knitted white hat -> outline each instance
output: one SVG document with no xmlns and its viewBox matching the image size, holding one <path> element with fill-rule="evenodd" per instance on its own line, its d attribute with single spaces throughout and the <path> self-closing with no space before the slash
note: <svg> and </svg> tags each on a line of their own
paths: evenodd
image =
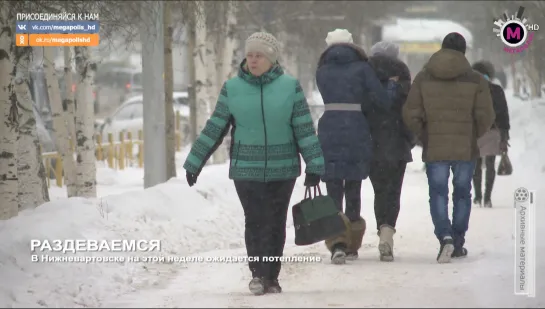
<svg viewBox="0 0 545 309">
<path fill-rule="evenodd" d="M 328 34 L 325 40 L 328 46 L 339 43 L 353 43 L 353 40 L 352 35 L 348 30 L 344 29 L 336 29 L 333 31 L 328 33 Z"/>
<path fill-rule="evenodd" d="M 252 52 L 261 52 L 274 64 L 276 63 L 278 58 L 280 49 L 280 45 L 276 38 L 271 34 L 264 32 L 256 32 L 251 35 L 246 39 L 245 46 L 245 53 Z"/>
</svg>

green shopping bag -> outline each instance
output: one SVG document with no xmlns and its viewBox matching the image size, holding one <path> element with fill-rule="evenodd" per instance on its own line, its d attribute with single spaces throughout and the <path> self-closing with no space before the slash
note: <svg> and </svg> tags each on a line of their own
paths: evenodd
<svg viewBox="0 0 545 309">
<path fill-rule="evenodd" d="M 319 185 L 314 188 L 314 197 L 312 197 L 310 186 L 306 188 L 304 199 L 300 202 L 292 207 L 293 222 L 295 229 L 295 244 L 299 246 L 309 245 L 343 234 L 346 230 L 346 226 L 342 217 L 342 213 L 336 206 L 334 201 L 330 196 L 322 195 Z"/>
</svg>

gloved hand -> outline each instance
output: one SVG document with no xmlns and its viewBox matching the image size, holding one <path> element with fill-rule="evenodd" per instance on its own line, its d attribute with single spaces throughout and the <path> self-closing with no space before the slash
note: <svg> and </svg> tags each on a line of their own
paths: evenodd
<svg viewBox="0 0 545 309">
<path fill-rule="evenodd" d="M 500 143 L 500 150 L 503 154 L 504 153 L 508 151 L 508 147 L 510 147 L 510 145 L 508 141 L 506 140 L 502 140 Z"/>
<path fill-rule="evenodd" d="M 186 178 L 189 185 L 191 187 L 197 182 L 197 178 L 198 176 L 189 172 L 186 172 Z"/>
<path fill-rule="evenodd" d="M 307 187 L 311 187 L 318 186 L 320 182 L 320 175 L 313 174 L 309 174 L 307 173 L 305 178 L 304 185 Z"/>
</svg>

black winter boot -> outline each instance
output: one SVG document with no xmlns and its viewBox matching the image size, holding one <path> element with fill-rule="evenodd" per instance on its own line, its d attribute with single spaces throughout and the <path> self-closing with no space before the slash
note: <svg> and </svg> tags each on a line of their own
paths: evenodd
<svg viewBox="0 0 545 309">
<path fill-rule="evenodd" d="M 252 294 L 257 295 L 263 295 L 265 292 L 265 283 L 263 279 L 261 278 L 254 278 L 250 281 L 249 285 L 249 289 Z"/>
<path fill-rule="evenodd" d="M 267 280 L 265 286 L 265 293 L 269 293 L 274 294 L 283 292 L 282 291 L 282 289 L 280 285 L 279 284 L 278 280 Z"/>
<path fill-rule="evenodd" d="M 346 260 L 352 261 L 358 259 L 359 255 L 358 252 L 347 252 L 346 255 Z"/>
<path fill-rule="evenodd" d="M 466 248 L 462 247 L 458 248 L 455 248 L 453 252 L 452 253 L 452 258 L 459 258 L 466 257 L 468 253 L 468 250 Z"/>
<path fill-rule="evenodd" d="M 495 180 L 496 171 L 495 170 L 492 165 L 492 167 L 487 167 L 485 183 L 484 200 L 484 201 L 485 206 L 483 207 L 491 208 L 492 204 L 491 203 L 491 196 Z"/>
</svg>

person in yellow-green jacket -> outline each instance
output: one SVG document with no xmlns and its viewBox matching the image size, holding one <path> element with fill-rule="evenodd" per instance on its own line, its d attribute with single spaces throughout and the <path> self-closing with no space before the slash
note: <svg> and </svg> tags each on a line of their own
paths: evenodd
<svg viewBox="0 0 545 309">
<path fill-rule="evenodd" d="M 305 186 L 317 186 L 324 171 L 324 160 L 321 147 L 304 93 L 299 81 L 290 75 L 285 74 L 278 61 L 279 43 L 273 35 L 262 32 L 257 32 L 248 37 L 245 43 L 245 58 L 240 66 L 238 75 L 226 81 L 223 85 L 214 111 L 194 144 L 184 164 L 188 185 L 193 186 L 206 162 L 221 143 L 231 127 L 231 136 L 229 178 L 234 180 L 235 187 L 244 211 L 245 219 L 245 240 L 250 269 L 253 278 L 248 286 L 253 294 L 278 293 L 282 291 L 278 281 L 281 265 L 279 259 L 269 262 L 268 257 L 282 257 L 285 243 L 287 214 L 296 179 L 301 173 L 300 153 L 306 164 Z"/>
</svg>

